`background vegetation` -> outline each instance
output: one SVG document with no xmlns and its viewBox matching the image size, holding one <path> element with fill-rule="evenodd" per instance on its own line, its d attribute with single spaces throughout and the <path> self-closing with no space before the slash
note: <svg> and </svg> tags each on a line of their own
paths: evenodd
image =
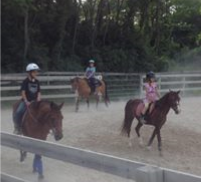
<svg viewBox="0 0 201 182">
<path fill-rule="evenodd" d="M 84 0 L 2 0 L 1 22 L 2 44 L 2 73 L 9 72 L 23 72 L 28 62 L 35 62 L 39 64 L 43 71 L 83 71 L 87 65 L 89 59 L 95 59 L 98 71 L 127 72 L 138 72 L 150 70 L 159 71 L 164 71 L 170 69 L 179 68 L 185 64 L 187 68 L 195 59 L 195 65 L 200 65 L 201 59 L 201 0 Z"/>
</svg>

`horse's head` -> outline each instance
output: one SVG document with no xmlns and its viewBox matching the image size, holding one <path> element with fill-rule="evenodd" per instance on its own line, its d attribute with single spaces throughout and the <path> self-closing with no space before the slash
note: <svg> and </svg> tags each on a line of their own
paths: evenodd
<svg viewBox="0 0 201 182">
<path fill-rule="evenodd" d="M 62 127 L 62 123 L 63 117 L 61 112 L 61 108 L 62 108 L 64 103 L 62 103 L 59 105 L 58 105 L 53 102 L 50 103 L 51 111 L 48 117 L 49 124 L 51 129 L 52 129 L 55 140 L 59 140 L 63 138 Z"/>
<path fill-rule="evenodd" d="M 170 91 L 169 94 L 169 101 L 170 107 L 174 110 L 176 114 L 179 114 L 180 112 L 179 106 L 180 104 L 180 96 L 179 95 L 180 91 L 174 92 L 175 91 Z"/>
</svg>

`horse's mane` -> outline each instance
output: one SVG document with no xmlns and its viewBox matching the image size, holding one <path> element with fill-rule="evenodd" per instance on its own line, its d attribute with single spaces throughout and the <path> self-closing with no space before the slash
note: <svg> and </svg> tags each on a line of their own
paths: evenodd
<svg viewBox="0 0 201 182">
<path fill-rule="evenodd" d="M 46 100 L 42 100 L 38 102 L 34 102 L 31 104 L 31 108 L 35 110 L 39 109 L 43 104 L 47 104 L 51 106 L 49 107 L 55 110 L 60 110 L 59 106 L 53 102 L 51 101 Z"/>
<path fill-rule="evenodd" d="M 50 101 L 46 100 L 42 100 L 37 102 L 35 101 L 36 102 L 32 102 L 31 107 L 32 109 L 36 109 L 40 108 L 41 104 L 46 103 L 50 103 Z"/>
<path fill-rule="evenodd" d="M 77 76 L 74 78 L 75 82 L 77 82 L 78 84 L 79 80 L 86 81 L 84 82 L 88 83 L 88 81 L 86 77 L 81 77 Z"/>
<path fill-rule="evenodd" d="M 45 123 L 43 122 L 47 121 L 48 117 L 50 117 L 52 115 L 60 113 L 60 106 L 59 106 L 55 103 L 51 101 L 46 100 L 42 100 L 38 102 L 32 102 L 29 108 L 31 110 L 28 112 L 34 113 L 32 117 L 36 118 L 34 119 L 40 121 L 41 123 Z"/>
<path fill-rule="evenodd" d="M 167 93 L 162 97 L 158 100 L 156 102 L 156 106 L 160 107 L 166 103 L 169 96 L 170 92 Z"/>
</svg>

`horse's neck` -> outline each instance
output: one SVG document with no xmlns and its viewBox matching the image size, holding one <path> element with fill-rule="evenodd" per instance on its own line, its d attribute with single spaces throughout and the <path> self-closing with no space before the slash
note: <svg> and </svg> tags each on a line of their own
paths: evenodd
<svg viewBox="0 0 201 182">
<path fill-rule="evenodd" d="M 160 107 L 157 107 L 166 115 L 167 115 L 170 109 L 170 106 L 168 100 L 168 94 L 167 94 L 164 96 L 159 100 L 158 100 L 156 104 Z"/>
<path fill-rule="evenodd" d="M 87 79 L 83 78 L 79 78 L 78 90 L 84 87 L 87 87 L 88 85 Z"/>
</svg>

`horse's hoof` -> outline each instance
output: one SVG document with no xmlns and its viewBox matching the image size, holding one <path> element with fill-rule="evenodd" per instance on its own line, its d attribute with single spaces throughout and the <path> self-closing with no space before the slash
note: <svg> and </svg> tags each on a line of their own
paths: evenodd
<svg viewBox="0 0 201 182">
<path fill-rule="evenodd" d="M 160 157 L 161 156 L 162 158 L 163 154 L 162 151 L 162 147 L 158 147 Z"/>
<path fill-rule="evenodd" d="M 147 146 L 147 150 L 150 151 L 151 150 L 151 146 Z"/>
<path fill-rule="evenodd" d="M 159 156 L 162 157 L 163 157 L 163 152 L 161 151 L 159 151 Z"/>
<path fill-rule="evenodd" d="M 25 159 L 27 155 L 27 153 L 25 152 L 21 152 L 20 155 L 20 162 L 23 162 Z"/>
<path fill-rule="evenodd" d="M 44 179 L 44 175 L 43 174 L 39 174 L 38 177 L 39 181 L 40 180 Z"/>
<path fill-rule="evenodd" d="M 138 145 L 142 147 L 144 144 L 142 138 L 140 138 L 138 139 L 139 143 L 140 144 Z"/>
<path fill-rule="evenodd" d="M 37 169 L 33 169 L 32 173 L 37 173 Z"/>
</svg>

